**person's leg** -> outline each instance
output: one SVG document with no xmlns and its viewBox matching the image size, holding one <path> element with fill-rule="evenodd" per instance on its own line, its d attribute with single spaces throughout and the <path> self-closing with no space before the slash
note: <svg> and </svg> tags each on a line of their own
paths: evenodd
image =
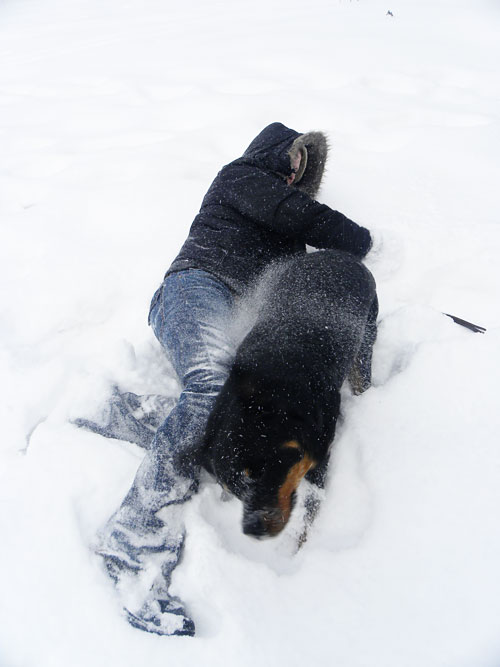
<svg viewBox="0 0 500 667">
<path fill-rule="evenodd" d="M 229 332 L 234 303 L 232 294 L 228 288 L 216 278 L 201 270 L 189 270 L 167 276 L 157 302 L 151 309 L 150 322 L 156 336 L 162 345 L 180 379 L 183 389 L 177 405 L 157 432 L 156 437 L 171 443 L 170 451 L 177 468 L 185 474 L 190 475 L 194 467 L 199 465 L 200 445 L 205 429 L 208 415 L 227 376 L 235 351 Z"/>
<path fill-rule="evenodd" d="M 155 434 L 177 402 L 174 397 L 155 394 L 139 395 L 129 392 L 121 392 L 118 386 L 114 386 L 109 400 L 101 406 L 98 414 L 94 414 L 92 419 L 86 418 L 77 418 L 71 422 L 77 426 L 108 438 L 117 439 L 131 442 L 148 450 Z"/>
<path fill-rule="evenodd" d="M 118 510 L 105 527 L 98 552 L 104 556 L 110 575 L 119 582 L 128 574 L 141 572 L 154 553 L 156 561 L 161 561 L 161 570 L 144 605 L 137 611 L 128 609 L 130 622 L 138 627 L 163 634 L 193 634 L 194 626 L 183 612 L 180 602 L 167 595 L 171 574 L 180 557 L 184 540 L 184 530 L 181 505 L 191 497 L 197 486 L 201 445 L 207 419 L 216 397 L 225 380 L 234 351 L 227 333 L 232 304 L 231 292 L 223 284 L 205 272 L 190 270 L 169 275 L 152 306 L 150 320 L 155 334 L 168 354 L 183 386 L 179 402 L 158 430 L 136 476 L 132 487 Z"/>
</svg>

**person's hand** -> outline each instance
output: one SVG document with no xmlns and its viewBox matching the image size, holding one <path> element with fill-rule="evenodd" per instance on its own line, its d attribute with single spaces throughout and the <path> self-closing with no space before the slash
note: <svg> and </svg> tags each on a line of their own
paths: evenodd
<svg viewBox="0 0 500 667">
<path fill-rule="evenodd" d="M 383 279 L 390 277 L 398 270 L 401 265 L 404 254 L 404 245 L 401 237 L 391 229 L 380 229 L 371 230 L 372 245 L 364 261 L 367 267 L 374 273 L 376 278 Z"/>
<path fill-rule="evenodd" d="M 384 235 L 381 229 L 377 229 L 375 230 L 370 230 L 371 240 L 372 238 L 372 243 L 369 251 L 367 257 L 374 259 L 380 256 L 383 250 L 384 242 Z"/>
</svg>

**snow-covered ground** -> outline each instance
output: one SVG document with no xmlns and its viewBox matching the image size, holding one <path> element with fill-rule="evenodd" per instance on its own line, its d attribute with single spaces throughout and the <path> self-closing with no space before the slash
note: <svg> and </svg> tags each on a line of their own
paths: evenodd
<svg viewBox="0 0 500 667">
<path fill-rule="evenodd" d="M 341 667 L 498 667 L 500 663 L 500 412 L 497 391 L 500 375 L 500 207 L 498 201 L 500 137 L 500 6 L 497 0 L 279 0 L 184 2 L 165 0 L 4 0 L 0 5 L 0 281 L 1 442 L 0 447 L 0 663 L 1 667 L 124 667 L 172 665 L 337 665 Z M 361 397 L 346 395 L 325 504 L 304 549 L 290 557 L 285 538 L 259 543 L 241 534 L 239 502 L 220 503 L 217 487 L 209 483 L 189 507 L 187 548 L 173 584 L 197 622 L 197 638 L 166 638 L 142 633 L 125 623 L 111 585 L 91 549 L 95 533 L 127 491 L 142 454 L 136 447 L 77 430 L 68 419 L 92 412 L 115 382 L 128 391 L 175 393 L 178 388 L 145 321 L 151 296 L 183 241 L 203 195 L 219 167 L 238 156 L 262 126 L 277 119 L 299 130 L 322 129 L 330 135 L 332 154 L 320 199 L 375 231 L 384 241 L 382 253 L 368 260 L 380 286 L 381 322 L 375 352 L 374 387 Z M 448 311 L 488 327 L 486 335 L 470 333 L 440 314 Z"/>
</svg>

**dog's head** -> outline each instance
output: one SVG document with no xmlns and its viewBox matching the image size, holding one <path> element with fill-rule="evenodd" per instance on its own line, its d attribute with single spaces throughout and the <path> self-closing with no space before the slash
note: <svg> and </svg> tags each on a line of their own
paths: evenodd
<svg viewBox="0 0 500 667">
<path fill-rule="evenodd" d="M 205 467 L 217 477 L 218 481 L 242 501 L 244 506 L 243 533 L 257 537 L 278 535 L 289 520 L 293 507 L 297 488 L 304 476 L 326 456 L 326 448 L 322 444 L 323 412 L 315 406 L 310 391 L 308 397 L 294 389 L 293 382 L 285 383 L 239 370 L 236 366 L 231 373 L 218 398 L 209 420 L 206 436 Z"/>
<path fill-rule="evenodd" d="M 307 472 L 316 466 L 317 462 L 308 453 L 304 452 L 298 440 L 290 440 L 269 449 L 262 458 L 249 457 L 249 465 L 243 471 L 243 477 L 241 481 L 242 499 L 244 504 L 243 525 L 243 532 L 254 537 L 273 536 L 278 534 L 286 525 L 290 517 L 294 505 L 297 488 Z"/>
</svg>

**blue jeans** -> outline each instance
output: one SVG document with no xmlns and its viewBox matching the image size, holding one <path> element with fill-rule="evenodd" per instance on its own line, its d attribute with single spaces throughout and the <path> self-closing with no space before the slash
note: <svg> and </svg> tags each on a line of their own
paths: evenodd
<svg viewBox="0 0 500 667">
<path fill-rule="evenodd" d="M 211 274 L 201 270 L 190 269 L 169 275 L 154 296 L 150 310 L 149 321 L 155 334 L 169 358 L 181 382 L 183 389 L 177 405 L 157 432 L 152 449 L 167 450 L 179 473 L 191 476 L 199 464 L 200 446 L 207 420 L 215 399 L 226 379 L 235 350 L 227 333 L 233 306 L 233 298 L 229 288 Z"/>
<path fill-rule="evenodd" d="M 234 348 L 228 333 L 233 304 L 232 294 L 226 286 L 210 274 L 201 270 L 190 269 L 168 275 L 154 296 L 151 305 L 149 320 L 155 334 L 170 359 L 183 387 L 179 401 L 158 430 L 136 475 L 133 485 L 118 510 L 110 519 L 101 535 L 101 543 L 97 551 L 104 556 L 110 575 L 118 581 L 123 572 L 138 572 L 147 564 L 150 554 L 161 554 L 161 571 L 150 594 L 165 601 L 169 599 L 168 590 L 171 574 L 180 557 L 184 539 L 184 527 L 182 517 L 182 506 L 197 489 L 201 448 L 207 419 L 217 395 L 227 376 L 234 353 Z"/>
</svg>

